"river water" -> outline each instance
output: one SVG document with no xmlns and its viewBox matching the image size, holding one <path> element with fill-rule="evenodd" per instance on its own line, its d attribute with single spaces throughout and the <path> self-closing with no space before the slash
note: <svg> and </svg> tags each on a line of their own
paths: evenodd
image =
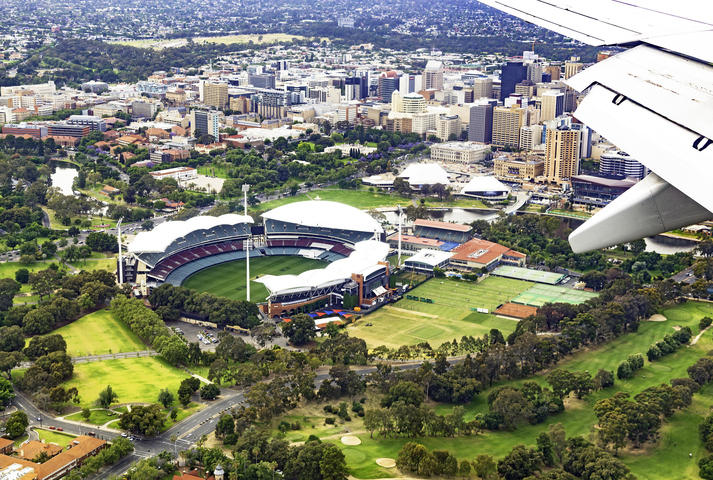
<svg viewBox="0 0 713 480">
<path fill-rule="evenodd" d="M 52 164 L 55 168 L 55 173 L 51 174 L 52 186 L 57 187 L 60 189 L 63 195 L 73 195 L 72 187 L 74 179 L 78 176 L 78 169 L 73 165 L 61 162 L 53 162 Z"/>
</svg>

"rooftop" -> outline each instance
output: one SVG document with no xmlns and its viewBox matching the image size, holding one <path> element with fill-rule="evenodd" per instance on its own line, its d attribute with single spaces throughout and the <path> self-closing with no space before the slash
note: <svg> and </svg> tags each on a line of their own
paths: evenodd
<svg viewBox="0 0 713 480">
<path fill-rule="evenodd" d="M 441 229 L 456 231 L 461 232 L 470 232 L 472 229 L 472 227 L 465 225 L 445 222 L 429 220 L 417 219 L 414 222 L 414 226 L 420 226 Z"/>
<path fill-rule="evenodd" d="M 474 261 L 480 264 L 486 265 L 502 255 L 512 256 L 522 258 L 526 257 L 526 255 L 499 244 L 481 239 L 472 239 L 451 251 L 453 260 L 468 261 Z"/>
<path fill-rule="evenodd" d="M 262 214 L 262 218 L 288 223 L 316 227 L 374 233 L 383 233 L 384 231 L 380 223 L 367 213 L 351 206 L 337 202 L 317 200 L 291 203 L 284 205 Z"/>
</svg>

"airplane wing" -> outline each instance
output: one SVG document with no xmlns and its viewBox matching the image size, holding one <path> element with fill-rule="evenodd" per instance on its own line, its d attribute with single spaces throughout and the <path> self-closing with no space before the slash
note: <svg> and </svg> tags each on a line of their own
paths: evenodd
<svg viewBox="0 0 713 480">
<path fill-rule="evenodd" d="M 484 3 L 591 45 L 621 45 L 635 47 L 594 65 L 568 80 L 568 84 L 579 91 L 589 90 L 574 115 L 655 172 L 621 196 L 572 233 L 569 239 L 574 252 L 582 252 L 626 242 L 713 218 L 713 190 L 710 185 L 713 173 L 713 123 L 709 121 L 713 113 L 713 55 L 713 10 L 705 9 L 703 3 L 686 0 L 665 4 L 659 0 L 594 0 L 560 3 L 538 0 L 480 0 Z"/>
</svg>

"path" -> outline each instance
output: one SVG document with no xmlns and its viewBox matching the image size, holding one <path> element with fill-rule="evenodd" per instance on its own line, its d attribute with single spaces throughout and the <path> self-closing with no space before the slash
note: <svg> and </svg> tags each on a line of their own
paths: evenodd
<svg viewBox="0 0 713 480">
<path fill-rule="evenodd" d="M 710 325 L 703 330 L 691 341 L 690 346 L 692 346 L 696 344 L 697 342 L 705 332 L 709 330 L 713 325 Z"/>
<path fill-rule="evenodd" d="M 120 359 L 153 356 L 159 356 L 159 353 L 152 350 L 148 351 L 138 351 L 130 352 L 114 353 L 95 355 L 72 357 L 72 363 L 84 363 L 114 359 Z"/>
<path fill-rule="evenodd" d="M 386 306 L 382 307 L 385 309 L 397 311 L 410 314 L 432 318 L 438 318 L 438 315 L 425 313 L 423 312 L 415 311 L 386 305 Z"/>
</svg>

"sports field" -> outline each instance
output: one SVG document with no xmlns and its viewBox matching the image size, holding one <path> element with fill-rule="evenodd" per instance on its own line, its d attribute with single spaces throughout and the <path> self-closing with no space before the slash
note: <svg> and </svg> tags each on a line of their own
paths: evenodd
<svg viewBox="0 0 713 480">
<path fill-rule="evenodd" d="M 177 368 L 172 366 L 160 357 L 138 357 L 126 359 L 108 360 L 78 364 L 74 366 L 74 373 L 71 379 L 63 384 L 65 388 L 77 387 L 81 400 L 80 407 L 92 407 L 99 394 L 108 384 L 118 393 L 118 403 L 155 403 L 160 389 L 167 388 L 176 393 L 181 381 L 189 375 Z"/>
<path fill-rule="evenodd" d="M 511 266 L 500 266 L 492 272 L 492 275 L 515 279 L 547 284 L 553 285 L 559 282 L 565 275 L 561 274 Z"/>
<path fill-rule="evenodd" d="M 514 299 L 512 303 L 516 303 L 538 307 L 547 303 L 554 303 L 558 302 L 563 303 L 580 304 L 599 295 L 596 293 L 549 285 L 535 284 L 534 286 Z"/>
<path fill-rule="evenodd" d="M 427 303 L 418 301 L 403 299 L 392 306 L 386 306 L 360 320 L 357 324 L 348 327 L 350 335 L 364 339 L 371 348 L 383 345 L 392 348 L 424 342 L 428 342 L 434 348 L 447 341 L 459 339 L 463 336 L 481 336 L 493 328 L 501 330 L 505 336 L 514 331 L 517 323 L 515 321 L 473 311 L 474 308 L 486 308 L 491 311 L 497 306 L 510 300 L 530 287 L 532 283 L 496 277 L 490 277 L 476 284 L 469 282 L 440 279 L 432 279 L 409 292 L 409 295 L 432 299 L 435 303 Z M 373 326 L 365 326 L 369 322 Z"/>
<path fill-rule="evenodd" d="M 246 260 L 236 260 L 205 269 L 192 275 L 181 285 L 202 292 L 206 292 L 235 300 L 246 300 Z M 271 256 L 267 257 L 250 258 L 250 270 L 251 280 L 250 285 L 251 300 L 255 302 L 263 302 L 268 297 L 268 292 L 264 285 L 255 281 L 256 277 L 268 274 L 276 275 L 291 274 L 296 275 L 308 270 L 322 268 L 328 264 L 324 261 L 295 256 Z"/>
<path fill-rule="evenodd" d="M 83 317 L 68 325 L 55 330 L 50 334 L 61 334 L 67 344 L 67 353 L 72 356 L 82 356 L 113 353 L 140 351 L 148 349 L 142 341 L 111 313 L 110 309 L 103 309 Z M 30 343 L 28 338 L 26 344 Z"/>
</svg>

